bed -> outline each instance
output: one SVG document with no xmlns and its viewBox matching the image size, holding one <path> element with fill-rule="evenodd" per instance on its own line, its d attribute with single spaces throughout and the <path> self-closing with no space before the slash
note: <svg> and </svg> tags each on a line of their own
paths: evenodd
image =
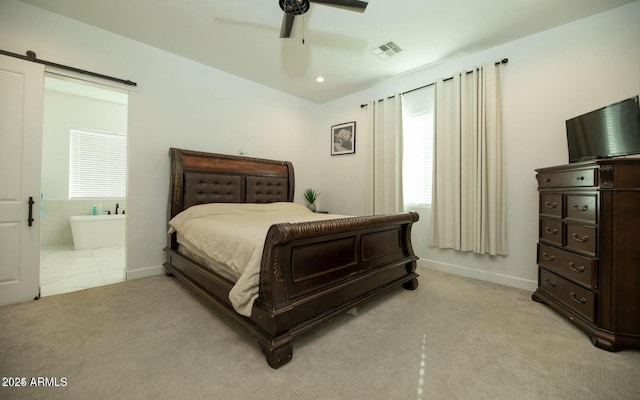
<svg viewBox="0 0 640 400">
<path fill-rule="evenodd" d="M 175 221 L 189 213 L 196 218 L 210 208 L 241 207 L 253 209 L 261 205 L 279 208 L 292 206 L 295 186 L 293 165 L 288 162 L 210 153 L 170 148 L 170 185 L 168 219 L 170 224 L 165 266 L 167 275 L 177 278 L 186 287 L 204 298 L 206 302 L 246 327 L 256 339 L 271 368 L 278 368 L 290 361 L 293 353 L 292 340 L 339 313 L 350 310 L 362 302 L 400 285 L 409 290 L 417 289 L 416 258 L 411 245 L 411 226 L 419 218 L 417 213 L 410 212 L 387 215 L 352 217 L 332 215 L 321 216 L 310 212 L 308 221 L 274 223 L 265 228 L 256 277 L 255 293 L 247 309 L 239 313 L 229 296 L 236 284 L 234 277 L 216 270 L 198 255 L 186 250 L 187 244 L 180 244 L 181 232 L 174 229 Z"/>
</svg>

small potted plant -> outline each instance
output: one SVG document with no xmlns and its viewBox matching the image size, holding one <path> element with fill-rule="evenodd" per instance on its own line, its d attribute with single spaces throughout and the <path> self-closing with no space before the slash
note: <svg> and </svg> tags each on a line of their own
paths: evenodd
<svg viewBox="0 0 640 400">
<path fill-rule="evenodd" d="M 318 190 L 310 188 L 307 188 L 304 193 L 304 197 L 308 204 L 307 206 L 310 210 L 314 212 L 316 211 L 316 207 L 315 203 L 321 193 Z"/>
</svg>

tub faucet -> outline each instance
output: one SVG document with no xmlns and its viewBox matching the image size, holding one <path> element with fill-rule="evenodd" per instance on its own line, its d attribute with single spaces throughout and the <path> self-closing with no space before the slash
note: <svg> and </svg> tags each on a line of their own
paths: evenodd
<svg viewBox="0 0 640 400">
<path fill-rule="evenodd" d="M 116 216 L 118 213 L 119 205 L 120 204 L 116 203 L 115 208 L 115 212 Z"/>
</svg>

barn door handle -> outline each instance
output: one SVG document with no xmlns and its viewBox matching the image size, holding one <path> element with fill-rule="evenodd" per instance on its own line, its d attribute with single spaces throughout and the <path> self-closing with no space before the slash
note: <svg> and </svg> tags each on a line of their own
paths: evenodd
<svg viewBox="0 0 640 400">
<path fill-rule="evenodd" d="M 35 203 L 32 196 L 30 196 L 29 199 L 28 203 L 29 205 L 28 226 L 31 227 L 33 223 L 34 219 L 33 218 L 33 206 Z"/>
</svg>

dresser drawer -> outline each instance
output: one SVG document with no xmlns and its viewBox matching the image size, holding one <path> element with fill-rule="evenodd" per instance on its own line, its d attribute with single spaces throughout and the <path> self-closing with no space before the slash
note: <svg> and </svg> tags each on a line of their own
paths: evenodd
<svg viewBox="0 0 640 400">
<path fill-rule="evenodd" d="M 596 289 L 596 283 L 594 279 L 596 276 L 597 261 L 596 260 L 585 257 L 551 246 L 539 243 L 538 248 L 537 263 L 549 270 L 561 276 L 569 279 L 591 289 Z"/>
<path fill-rule="evenodd" d="M 591 194 L 582 195 L 576 194 L 568 194 L 566 197 L 566 218 L 588 222 L 595 223 L 597 214 L 597 194 Z"/>
<path fill-rule="evenodd" d="M 591 321 L 594 321 L 596 306 L 596 296 L 593 292 L 581 287 L 570 281 L 540 267 L 539 272 L 539 287 L 550 295 L 570 308 L 581 314 Z"/>
<path fill-rule="evenodd" d="M 539 213 L 542 215 L 558 217 L 562 217 L 562 198 L 563 200 L 562 194 L 558 193 L 544 193 L 539 196 Z"/>
<path fill-rule="evenodd" d="M 539 173 L 537 176 L 538 184 L 539 188 L 554 188 L 565 187 L 569 188 L 574 187 L 586 187 L 597 186 L 597 168 L 590 168 L 586 169 L 582 169 L 565 171 Z"/>
<path fill-rule="evenodd" d="M 597 256 L 597 229 L 592 226 L 588 226 L 569 224 L 565 224 L 566 230 L 566 238 L 564 247 L 567 249 L 576 251 L 593 256 Z"/>
<path fill-rule="evenodd" d="M 540 218 L 539 235 L 541 241 L 562 246 L 562 221 L 546 218 Z"/>
</svg>

